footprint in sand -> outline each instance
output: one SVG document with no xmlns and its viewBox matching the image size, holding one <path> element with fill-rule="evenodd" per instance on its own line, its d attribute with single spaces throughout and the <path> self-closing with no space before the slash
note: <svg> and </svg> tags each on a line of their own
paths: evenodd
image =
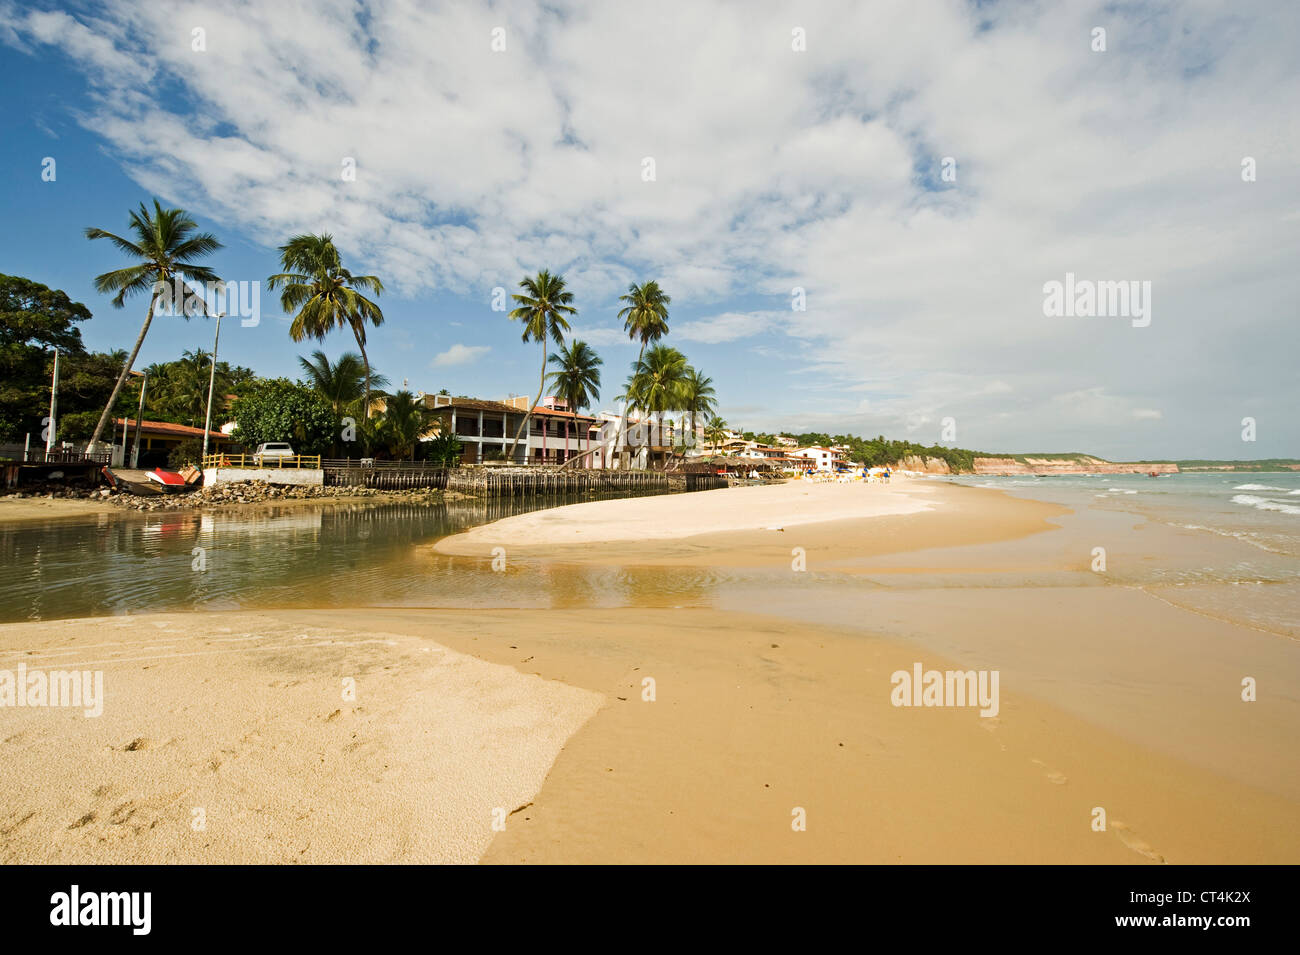
<svg viewBox="0 0 1300 955">
<path fill-rule="evenodd" d="M 20 828 L 30 820 L 36 816 L 36 812 L 32 811 L 10 823 L 7 823 L 0 827 L 0 836 L 7 837 Z"/>
<path fill-rule="evenodd" d="M 1051 769 L 1043 761 L 1036 759 L 1031 759 L 1032 762 L 1045 770 L 1045 775 L 1048 780 L 1054 784 L 1059 785 L 1064 785 L 1068 782 L 1068 778 L 1062 773 L 1056 770 Z"/>
<path fill-rule="evenodd" d="M 138 811 L 139 807 L 133 800 L 129 800 L 113 809 L 109 817 L 109 822 L 114 825 L 121 825 L 129 821 L 134 814 Z"/>
<path fill-rule="evenodd" d="M 1109 829 L 1113 830 L 1121 841 L 1126 847 L 1159 864 L 1167 864 L 1166 859 L 1149 844 L 1143 840 L 1126 824 L 1120 821 L 1112 819 L 1109 824 Z"/>
</svg>

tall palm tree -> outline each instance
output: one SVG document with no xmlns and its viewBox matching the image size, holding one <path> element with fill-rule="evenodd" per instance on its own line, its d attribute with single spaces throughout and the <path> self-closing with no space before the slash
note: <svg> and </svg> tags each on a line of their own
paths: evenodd
<svg viewBox="0 0 1300 955">
<path fill-rule="evenodd" d="M 382 309 L 362 293 L 381 295 L 384 289 L 380 279 L 373 275 L 353 275 L 344 266 L 330 234 L 303 234 L 291 238 L 279 250 L 283 272 L 268 277 L 268 287 L 273 290 L 282 284 L 281 306 L 285 313 L 296 313 L 290 327 L 291 339 L 298 343 L 310 337 L 322 341 L 335 328 L 349 328 L 357 341 L 364 369 L 362 417 L 369 418 L 371 387 L 371 373 L 366 348 L 366 325 L 380 326 L 384 320 Z"/>
<path fill-rule="evenodd" d="M 689 413 L 691 439 L 693 444 L 696 431 L 696 414 L 703 416 L 711 415 L 716 408 L 716 394 L 711 378 L 703 375 L 693 367 L 687 367 L 682 383 L 682 408 Z"/>
<path fill-rule="evenodd" d="M 533 408 L 540 402 L 545 385 L 548 359 L 547 342 L 549 338 L 562 347 L 564 335 L 570 328 L 565 316 L 578 314 L 571 303 L 574 299 L 573 293 L 566 291 L 564 278 L 544 270 L 532 278 L 526 277 L 518 284 L 525 294 L 511 294 L 518 306 L 509 313 L 509 319 L 523 322 L 522 342 L 539 341 L 542 347 L 541 375 L 537 397 L 527 410 L 508 453 L 508 460 L 513 462 L 515 450 L 529 423 Z"/>
<path fill-rule="evenodd" d="M 712 448 L 716 450 L 719 444 L 724 440 L 728 427 L 726 422 L 715 414 L 706 425 L 705 430 L 705 437 L 710 443 Z"/>
<path fill-rule="evenodd" d="M 566 346 L 561 344 L 559 352 L 550 356 L 549 362 L 559 368 L 549 376 L 560 394 L 564 397 L 575 417 L 580 411 L 599 398 L 600 374 L 599 367 L 604 363 L 585 341 L 575 340 Z M 565 456 L 568 460 L 568 437 L 566 431 Z"/>
<path fill-rule="evenodd" d="M 130 213 L 129 224 L 134 241 L 95 227 L 85 229 L 87 239 L 107 239 L 121 251 L 136 260 L 135 264 L 96 276 L 95 289 L 104 294 L 116 292 L 112 305 L 121 308 L 127 296 L 151 289 L 149 307 L 135 344 L 124 364 L 88 445 L 88 452 L 95 450 L 149 330 L 158 301 L 167 286 L 186 279 L 204 283 L 217 283 L 221 280 L 213 270 L 194 261 L 221 249 L 221 244 L 212 234 L 197 232 L 197 224 L 182 209 L 164 209 L 155 198 L 151 213 L 142 202 L 139 209 Z"/>
<path fill-rule="evenodd" d="M 668 334 L 668 307 L 672 300 L 660 287 L 657 281 L 652 280 L 639 285 L 631 284 L 627 293 L 620 297 L 620 301 L 625 303 L 625 307 L 618 312 L 618 317 L 624 320 L 626 332 L 632 340 L 640 339 L 641 345 L 634 369 L 644 357 L 647 346 L 652 344 Z M 628 407 L 625 401 L 620 423 L 620 432 L 625 435 L 627 428 Z"/>
<path fill-rule="evenodd" d="M 345 352 L 333 364 L 322 350 L 313 351 L 311 358 L 299 357 L 299 362 L 306 376 L 308 384 L 331 404 L 336 418 L 341 418 L 364 397 L 367 379 L 365 364 L 357 353 Z M 369 383 L 373 391 L 387 386 L 389 380 L 372 369 L 369 374 Z"/>
<path fill-rule="evenodd" d="M 661 429 L 664 412 L 682 407 L 687 364 L 685 355 L 671 346 L 657 345 L 648 350 L 634 366 L 632 374 L 627 381 L 625 406 L 630 406 L 648 415 L 656 415 Z"/>
</svg>

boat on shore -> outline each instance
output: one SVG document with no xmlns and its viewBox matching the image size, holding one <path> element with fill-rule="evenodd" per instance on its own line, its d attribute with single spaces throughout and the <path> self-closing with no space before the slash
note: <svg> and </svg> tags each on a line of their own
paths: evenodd
<svg viewBox="0 0 1300 955">
<path fill-rule="evenodd" d="M 101 472 L 111 486 L 119 490 L 138 495 L 148 496 L 181 493 L 193 488 L 182 473 L 159 468 L 147 470 L 105 467 Z"/>
</svg>

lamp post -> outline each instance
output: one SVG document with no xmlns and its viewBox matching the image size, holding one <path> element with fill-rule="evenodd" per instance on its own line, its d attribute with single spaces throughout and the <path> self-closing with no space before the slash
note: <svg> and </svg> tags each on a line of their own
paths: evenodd
<svg viewBox="0 0 1300 955">
<path fill-rule="evenodd" d="M 55 348 L 49 412 L 49 418 L 46 445 L 46 461 L 48 462 L 50 452 L 55 442 L 57 426 L 57 394 L 59 375 L 59 349 Z"/>
<path fill-rule="evenodd" d="M 211 416 L 217 358 L 221 320 L 225 313 L 221 312 L 216 315 L 216 325 L 208 396 L 202 450 L 202 458 L 206 459 L 209 447 L 209 435 L 211 423 Z"/>
</svg>

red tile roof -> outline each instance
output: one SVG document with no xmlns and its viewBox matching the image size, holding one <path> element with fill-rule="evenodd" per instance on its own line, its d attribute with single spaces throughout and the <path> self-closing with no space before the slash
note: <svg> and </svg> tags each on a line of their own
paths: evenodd
<svg viewBox="0 0 1300 955">
<path fill-rule="evenodd" d="M 181 437 L 203 437 L 204 429 L 167 422 L 160 422 L 144 420 L 140 423 L 142 432 Z M 132 430 L 135 426 L 135 419 L 118 418 L 116 423 Z M 228 440 L 229 436 L 217 431 L 209 431 L 209 437 Z"/>
</svg>

